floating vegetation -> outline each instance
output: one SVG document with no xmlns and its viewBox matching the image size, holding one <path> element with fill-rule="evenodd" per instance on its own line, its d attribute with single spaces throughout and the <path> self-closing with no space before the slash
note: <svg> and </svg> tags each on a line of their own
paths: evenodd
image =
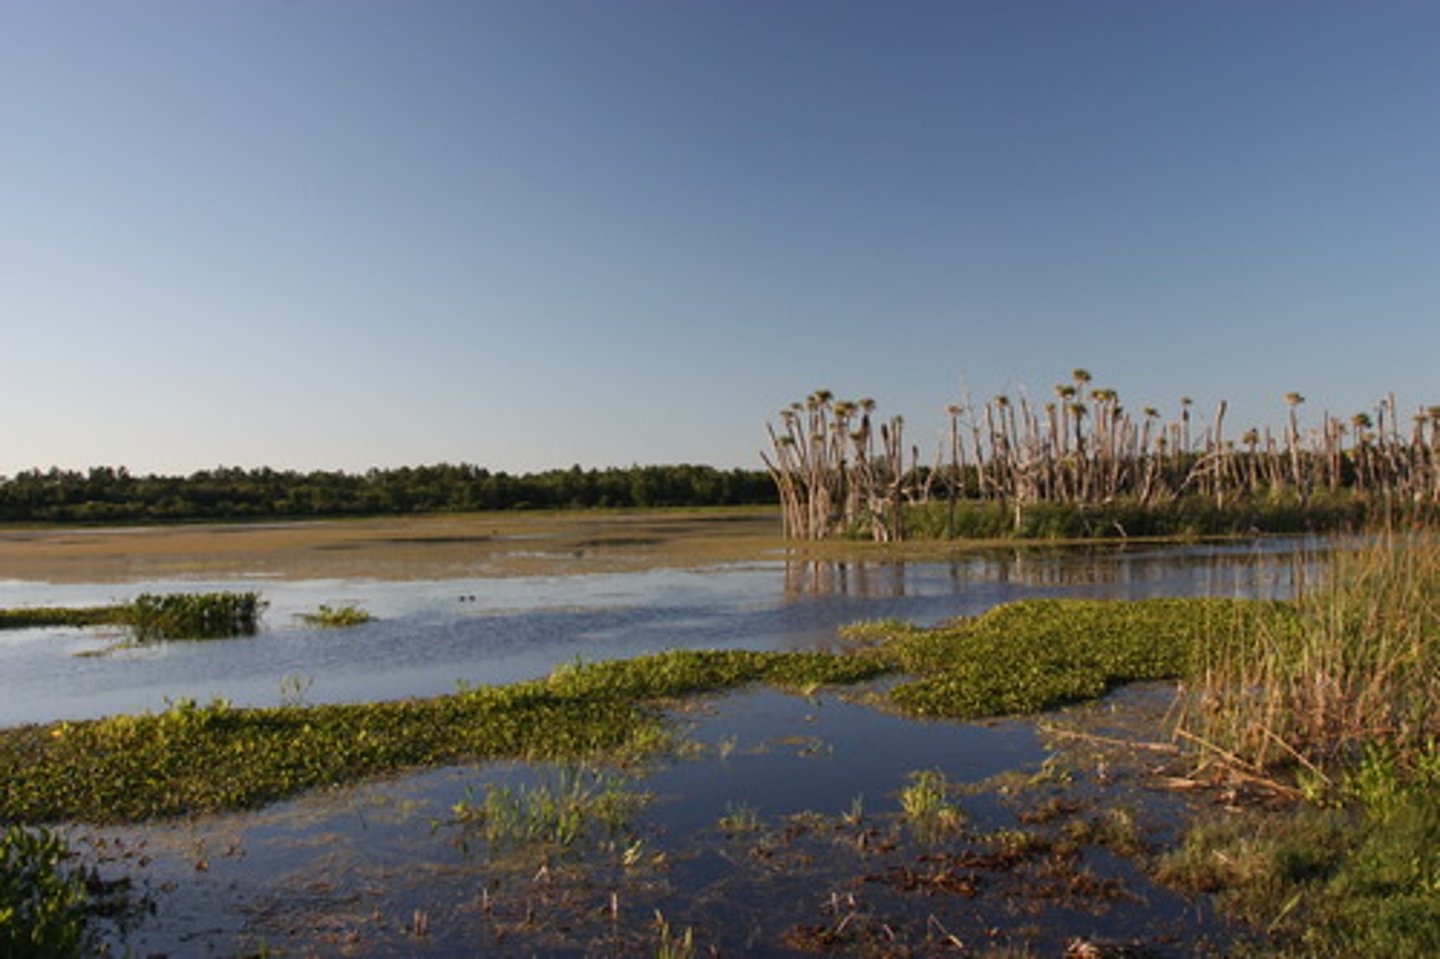
<svg viewBox="0 0 1440 959">
<path fill-rule="evenodd" d="M 20 959 L 43 956 L 47 959 L 69 959 L 109 952 L 96 952 L 98 928 L 95 919 L 120 919 L 140 904 L 131 898 L 128 880 L 103 880 L 96 870 L 75 863 L 76 854 L 62 836 L 45 828 L 11 825 L 0 832 L 0 957 Z"/>
<path fill-rule="evenodd" d="M 971 719 L 1034 712 L 1099 696 L 1122 683 L 1184 676 L 1197 650 L 1208 640 L 1233 631 L 1247 635 L 1263 624 L 1277 630 L 1294 621 L 1293 609 L 1279 602 L 1198 598 L 1121 601 L 1041 599 L 1005 604 L 984 614 L 925 630 L 902 624 L 871 624 L 862 628 L 862 640 L 869 644 L 869 654 L 892 662 L 899 671 L 920 677 L 892 688 L 888 698 L 902 710 L 916 715 Z M 886 637 L 875 646 L 876 635 Z"/>
<path fill-rule="evenodd" d="M 211 592 L 213 593 L 142 594 L 124 608 L 123 622 L 133 628 L 139 640 L 166 639 L 216 639 L 252 635 L 257 631 L 259 616 L 267 604 L 256 592 Z"/>
<path fill-rule="evenodd" d="M 741 651 L 679 651 L 631 660 L 567 666 L 545 679 L 498 687 L 480 686 L 430 700 L 239 709 L 220 699 L 204 706 L 182 698 L 162 712 L 0 730 L 0 822 L 124 821 L 255 806 L 318 786 L 350 781 L 390 770 L 496 758 L 578 760 L 603 755 L 620 759 L 648 755 L 673 744 L 657 705 L 667 698 L 763 681 L 786 689 L 819 683 L 853 683 L 889 669 L 880 661 L 824 654 Z"/>
<path fill-rule="evenodd" d="M 260 615 L 267 604 L 256 592 L 214 592 L 210 593 L 142 594 L 130 603 L 97 607 L 0 609 L 0 628 L 119 626 L 132 628 L 138 641 L 183 639 L 213 639 L 252 635 L 257 631 Z"/>
<path fill-rule="evenodd" d="M 315 612 L 300 614 L 301 620 L 307 625 L 320 628 L 348 628 L 358 626 L 373 621 L 373 615 L 357 605 L 349 604 L 333 607 L 322 603 Z"/>
<path fill-rule="evenodd" d="M 73 627 L 80 628 L 117 623 L 122 607 L 96 607 L 76 608 L 54 607 L 34 607 L 34 608 L 0 609 L 0 629 L 19 629 L 43 627 Z"/>
</svg>

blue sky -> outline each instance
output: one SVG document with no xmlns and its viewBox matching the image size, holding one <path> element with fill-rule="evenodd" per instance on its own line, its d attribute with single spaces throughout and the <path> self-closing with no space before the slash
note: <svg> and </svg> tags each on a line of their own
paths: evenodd
<svg viewBox="0 0 1440 959">
<path fill-rule="evenodd" d="M 818 386 L 906 415 L 912 441 L 933 444 L 947 403 L 1025 389 L 1042 396 L 1081 365 L 1131 403 L 1173 413 L 1185 394 L 1203 411 L 1228 398 L 1234 427 L 1280 421 L 1287 390 L 1307 396 L 1306 417 L 1368 409 L 1392 390 L 1407 410 L 1440 398 L 1440 3 L 1259 0 L 904 2 L 711 2 L 250 0 L 0 3 L 0 476 L 30 468 L 126 465 L 136 472 L 184 472 L 219 465 L 348 469 L 460 460 L 506 470 L 685 462 L 757 467 L 766 421 Z"/>
</svg>

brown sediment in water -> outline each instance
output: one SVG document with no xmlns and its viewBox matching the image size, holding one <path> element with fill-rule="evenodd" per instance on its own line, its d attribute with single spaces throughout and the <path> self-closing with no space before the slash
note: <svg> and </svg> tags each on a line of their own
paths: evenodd
<svg viewBox="0 0 1440 959">
<path fill-rule="evenodd" d="M 224 524 L 99 528 L 0 528 L 0 578 L 57 582 L 115 582 L 177 578 L 273 577 L 287 579 L 356 578 L 400 580 L 482 576 L 555 575 L 711 564 L 772 558 L 785 550 L 777 511 L 737 509 L 683 511 L 499 513 L 260 524 Z"/>
<path fill-rule="evenodd" d="M 621 572 L 782 559 L 793 561 L 943 561 L 971 551 L 999 548 L 1018 552 L 1067 546 L 1067 541 L 959 541 L 925 540 L 881 544 L 851 540 L 799 541 L 783 539 L 779 511 L 769 508 L 739 507 L 707 509 L 509 512 L 262 523 L 102 527 L 0 527 L 0 578 L 60 583 L 232 578 L 412 580 Z M 1132 545 L 1158 541 L 1135 539 Z"/>
</svg>

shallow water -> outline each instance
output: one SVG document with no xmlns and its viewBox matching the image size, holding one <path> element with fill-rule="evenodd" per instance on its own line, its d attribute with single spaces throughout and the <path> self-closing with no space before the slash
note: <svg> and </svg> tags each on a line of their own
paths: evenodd
<svg viewBox="0 0 1440 959">
<path fill-rule="evenodd" d="M 1102 802 L 1093 772 L 1049 748 L 1029 722 L 915 724 L 827 694 L 808 698 L 757 689 L 708 701 L 684 719 L 700 752 L 631 774 L 624 788 L 648 796 L 617 839 L 598 829 L 569 847 L 488 844 L 479 830 L 456 820 L 452 809 L 496 784 L 515 789 L 564 776 L 553 767 L 505 763 L 449 768 L 309 796 L 259 812 L 130 829 L 77 830 L 72 837 L 107 874 L 124 868 L 154 908 L 124 941 L 137 955 L 218 955 L 265 946 L 298 956 L 653 955 L 659 943 L 654 914 L 724 955 L 803 956 L 795 937 L 839 928 L 856 955 L 889 940 L 938 955 L 939 930 L 971 945 L 1022 944 L 1056 956 L 1075 935 L 1143 942 L 1157 955 L 1183 955 L 1199 938 L 1222 942 L 1228 931 L 1209 909 L 1153 885 L 1136 865 L 1097 844 L 998 863 L 980 861 L 995 850 L 997 830 L 1024 828 L 1036 836 L 1063 837 L 1071 822 L 1100 819 L 1120 803 L 1134 809 L 1141 834 L 1156 840 L 1180 800 L 1107 779 Z M 907 832 L 897 796 L 915 770 L 939 769 L 955 787 L 967 821 L 962 830 L 935 840 Z M 1068 819 L 1025 827 L 1024 813 L 1065 796 Z M 1002 792 L 992 778 L 1019 771 L 1018 786 Z M 961 879 L 949 887 L 917 877 Z M 626 849 L 639 851 L 628 866 L 621 861 Z M 1116 698 L 1154 695 L 1142 688 Z M 726 825 L 743 811 L 745 826 Z"/>
<path fill-rule="evenodd" d="M 557 777 L 554 767 L 504 763 L 431 770 L 305 796 L 258 811 L 115 829 L 71 828 L 71 837 L 107 877 L 127 876 L 148 908 L 113 945 L 137 955 L 230 956 L 268 948 L 299 956 L 656 955 L 661 940 L 655 914 L 724 955 L 804 955 L 821 946 L 851 955 L 942 954 L 961 941 L 971 950 L 1006 944 L 1058 956 L 1072 936 L 1142 941 L 1154 955 L 1183 955 L 1197 938 L 1224 942 L 1228 931 L 1204 906 L 1151 884 L 1136 863 L 1093 841 L 1068 851 L 999 856 L 995 830 L 1024 828 L 1050 842 L 1075 824 L 1131 808 L 1144 841 L 1162 843 L 1173 834 L 1181 801 L 1049 742 L 1033 720 L 979 724 L 906 721 L 853 700 L 864 691 L 801 697 L 757 689 L 701 700 L 676 717 L 698 749 L 632 775 L 625 788 L 651 795 L 619 836 L 593 835 L 569 850 L 494 849 L 452 811 L 496 783 L 518 788 Z M 0 581 L 0 606 L 95 604 L 126 600 L 143 591 L 258 589 L 270 603 L 261 632 L 250 639 L 160 644 L 90 656 L 121 638 L 105 631 L 33 629 L 0 634 L 0 723 L 11 724 L 157 708 L 179 696 L 261 705 L 299 694 L 311 702 L 420 696 L 536 676 L 576 657 L 597 660 L 682 648 L 825 648 L 843 623 L 889 616 L 929 624 L 1023 597 L 1282 596 L 1290 592 L 1298 555 L 1312 561 L 1323 545 L 1292 540 L 1223 545 L 969 552 L 950 562 L 759 562 L 583 575 L 405 581 L 242 578 L 89 584 Z M 913 772 L 938 768 L 959 790 L 966 828 L 938 844 L 906 832 L 897 797 Z M 298 617 L 320 605 L 354 602 L 378 620 L 350 630 L 308 629 Z M 1154 717 L 1166 695 L 1134 686 L 1085 711 Z M 1040 825 L 1025 825 L 1026 810 L 1060 801 L 1067 814 Z"/>
<path fill-rule="evenodd" d="M 0 607 L 95 605 L 129 600 L 140 592 L 258 590 L 270 604 L 261 631 L 253 637 L 206 643 L 157 643 L 135 648 L 116 648 L 124 636 L 114 630 L 42 629 L 0 631 L 0 726 L 164 708 L 168 700 L 225 698 L 238 705 L 272 705 L 301 694 L 306 702 L 341 702 L 425 696 L 455 691 L 457 683 L 493 684 L 535 677 L 573 659 L 598 660 L 687 648 L 808 649 L 830 644 L 838 626 L 857 620 L 896 617 L 927 625 L 1011 600 L 1046 595 L 1127 598 L 1162 595 L 1282 595 L 1288 590 L 1295 552 L 1296 540 L 1267 540 L 1254 543 L 1173 547 L 968 552 L 952 562 L 761 562 L 619 573 L 419 581 L 242 579 L 83 584 L 0 581 Z M 323 604 L 358 603 L 378 619 L 345 631 L 306 627 L 299 617 Z"/>
</svg>

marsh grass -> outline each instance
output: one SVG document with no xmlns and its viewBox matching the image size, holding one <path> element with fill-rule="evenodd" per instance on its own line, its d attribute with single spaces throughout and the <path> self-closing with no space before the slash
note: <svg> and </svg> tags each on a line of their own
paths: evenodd
<svg viewBox="0 0 1440 959">
<path fill-rule="evenodd" d="M 81 628 L 93 626 L 115 624 L 121 607 L 93 607 L 77 608 L 55 607 L 32 607 L 0 610 L 0 629 L 15 629 L 57 627 L 70 627 Z"/>
<path fill-rule="evenodd" d="M 567 849 L 587 838 L 612 839 L 625 834 L 635 813 L 653 798 L 648 794 L 627 788 L 625 780 L 612 773 L 573 766 L 561 768 L 555 775 L 533 784 L 512 787 L 501 784 L 487 784 L 480 796 L 467 789 L 467 797 L 451 809 L 455 823 L 478 830 L 492 850 L 506 846 L 539 846 Z"/>
<path fill-rule="evenodd" d="M 1217 633 L 1212 642 L 1197 646 L 1182 727 L 1197 739 L 1257 769 L 1288 765 L 1329 780 L 1329 773 L 1353 760 L 1366 744 L 1385 743 L 1404 754 L 1415 754 L 1440 736 L 1440 537 L 1431 531 L 1385 535 L 1358 551 L 1336 551 L 1322 580 L 1304 585 L 1294 603 L 1295 616 L 1255 621 L 1249 629 L 1236 628 Z"/>
<path fill-rule="evenodd" d="M 951 796 L 951 785 L 940 769 L 925 769 L 910 774 L 909 783 L 899 791 L 899 802 L 903 819 L 917 839 L 928 844 L 963 831 L 968 821 L 964 810 Z"/>
<path fill-rule="evenodd" d="M 142 594 L 129 603 L 108 606 L 67 608 L 39 608 L 0 610 L 0 628 L 119 626 L 130 628 L 138 641 L 194 639 L 215 639 L 252 635 L 258 630 L 259 618 L 267 604 L 256 592 L 214 592 L 210 593 Z"/>
<path fill-rule="evenodd" d="M 1401 767 L 1390 753 L 1371 749 L 1347 776 L 1346 803 L 1321 806 L 1303 804 L 1281 815 L 1256 809 L 1242 813 L 1204 817 L 1189 829 L 1181 846 L 1159 859 L 1157 878 L 1191 893 L 1213 893 L 1221 907 L 1252 924 L 1260 936 L 1255 952 L 1281 956 L 1440 956 L 1440 751 L 1433 748 L 1418 754 L 1419 766 Z"/>
</svg>

